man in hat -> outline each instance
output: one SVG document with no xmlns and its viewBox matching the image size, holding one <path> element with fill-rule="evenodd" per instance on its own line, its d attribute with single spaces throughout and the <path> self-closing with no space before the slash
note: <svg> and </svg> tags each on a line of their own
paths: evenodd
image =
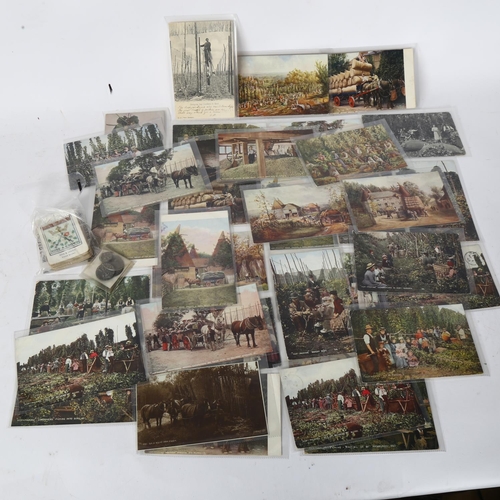
<svg viewBox="0 0 500 500">
<path fill-rule="evenodd" d="M 373 329 L 368 323 L 365 327 L 365 334 L 363 337 L 364 342 L 370 355 L 372 359 L 374 364 L 375 370 L 377 373 L 379 370 L 379 365 L 377 352 L 378 348 L 377 342 L 373 335 Z"/>
<path fill-rule="evenodd" d="M 294 325 L 298 332 L 305 332 L 308 317 L 311 311 L 310 309 L 304 301 L 301 301 L 297 295 L 292 295 L 292 301 L 289 305 L 289 313 Z"/>
<path fill-rule="evenodd" d="M 366 267 L 366 269 L 362 283 L 364 286 L 372 288 L 378 288 L 385 287 L 385 284 L 381 283 L 376 280 L 375 265 L 373 262 L 369 262 Z"/>
<path fill-rule="evenodd" d="M 103 369 L 103 373 L 108 373 L 108 371 L 112 371 L 110 369 L 110 358 L 114 357 L 114 355 L 110 345 L 106 345 L 102 353 L 102 357 L 104 361 Z"/>
<path fill-rule="evenodd" d="M 385 388 L 382 384 L 378 383 L 376 387 L 374 393 L 377 398 L 380 408 L 380 409 L 383 414 L 386 408 L 385 401 L 386 396 L 387 398 L 387 392 Z"/>
<path fill-rule="evenodd" d="M 379 333 L 376 338 L 379 347 L 381 348 L 385 348 L 389 356 L 389 357 L 391 364 L 394 364 L 393 354 L 391 348 L 391 340 L 389 335 L 384 327 L 379 328 Z"/>
</svg>

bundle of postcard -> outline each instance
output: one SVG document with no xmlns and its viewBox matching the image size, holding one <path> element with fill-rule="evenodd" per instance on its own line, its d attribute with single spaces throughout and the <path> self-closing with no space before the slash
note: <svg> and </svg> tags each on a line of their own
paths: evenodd
<svg viewBox="0 0 500 500">
<path fill-rule="evenodd" d="M 66 164 L 71 188 L 96 185 L 92 230 L 99 248 L 137 264 L 112 289 L 82 276 L 40 277 L 35 283 L 29 330 L 16 337 L 18 388 L 13 425 L 34 425 L 137 421 L 137 449 L 154 454 L 255 455 L 281 456 L 281 392 L 278 368 L 296 447 L 307 453 L 328 453 L 439 449 L 438 434 L 425 382 L 427 378 L 482 374 L 482 365 L 466 310 L 500 306 L 500 297 L 479 238 L 454 157 L 466 154 L 464 145 L 450 112 L 406 112 L 415 105 L 412 49 L 359 51 L 354 53 L 236 56 L 234 19 L 198 21 L 176 21 L 169 24 L 175 111 L 178 121 L 171 125 L 164 111 L 124 112 L 106 115 L 104 132 L 64 144 Z M 385 113 L 350 115 L 334 119 L 310 114 L 370 111 L 376 109 Z"/>
</svg>

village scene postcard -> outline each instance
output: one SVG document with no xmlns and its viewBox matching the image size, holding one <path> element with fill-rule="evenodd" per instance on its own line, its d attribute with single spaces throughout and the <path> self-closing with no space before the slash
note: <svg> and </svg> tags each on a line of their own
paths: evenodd
<svg viewBox="0 0 500 500">
<path fill-rule="evenodd" d="M 282 370 L 281 376 L 283 391 L 291 424 L 293 435 L 297 448 L 322 449 L 336 443 L 360 441 L 405 430 L 409 432 L 432 425 L 432 417 L 425 381 L 417 381 L 398 383 L 384 383 L 372 384 L 363 382 L 355 358 L 346 359 Z"/>
<path fill-rule="evenodd" d="M 175 115 L 177 119 L 191 119 L 234 118 L 236 113 L 235 78 L 235 63 L 236 59 L 234 22 L 230 20 L 209 20 L 199 21 L 170 22 L 169 26 L 171 61 L 173 80 L 175 107 Z"/>
<path fill-rule="evenodd" d="M 360 290 L 375 291 L 380 296 L 386 291 L 444 293 L 470 293 L 470 282 L 463 255 L 460 235 L 456 232 L 438 232 L 423 229 L 415 232 L 377 232 L 353 233 L 353 238 L 357 285 Z"/>
<path fill-rule="evenodd" d="M 137 385 L 138 426 L 138 449 L 141 450 L 234 439 L 264 436 L 268 433 L 262 388 L 258 363 L 253 361 L 187 370 L 168 372 L 158 376 L 154 382 Z M 167 418 L 163 419 L 164 412 L 168 414 Z"/>
<path fill-rule="evenodd" d="M 430 172 L 422 174 L 408 174 L 404 176 L 389 176 L 367 177 L 355 180 L 343 181 L 354 222 L 358 230 L 383 231 L 419 226 L 447 225 L 462 222 L 455 208 L 454 199 L 439 172 Z"/>
<path fill-rule="evenodd" d="M 239 116 L 264 116 L 324 114 L 328 112 L 328 54 L 288 54 L 286 55 L 243 55 L 238 57 Z"/>
<path fill-rule="evenodd" d="M 462 304 L 450 305 L 361 310 L 351 311 L 351 321 L 362 379 L 366 381 L 390 381 L 479 374 L 483 372 L 471 331 Z"/>
<path fill-rule="evenodd" d="M 334 183 L 344 179 L 381 172 L 387 172 L 406 168 L 407 164 L 398 146 L 394 141 L 392 134 L 382 122 L 367 127 L 337 132 L 331 132 L 308 138 L 296 139 L 295 144 L 307 170 L 316 184 L 321 185 Z"/>
<path fill-rule="evenodd" d="M 255 283 L 238 287 L 238 304 L 221 308 L 211 308 L 205 309 L 181 307 L 174 311 L 163 311 L 159 302 L 141 305 L 140 309 L 145 342 L 145 361 L 149 375 L 177 369 L 225 362 L 251 356 L 261 356 L 273 351 L 270 336 L 264 317 L 258 291 Z"/>
<path fill-rule="evenodd" d="M 329 113 L 338 113 L 361 112 L 386 109 L 403 109 L 416 107 L 414 77 L 413 49 L 381 50 L 328 54 L 328 73 L 330 105 Z"/>
<path fill-rule="evenodd" d="M 254 243 L 260 243 L 318 236 L 323 236 L 347 232 L 350 219 L 345 200 L 343 188 L 341 184 L 319 187 L 306 184 L 293 184 L 288 186 L 274 187 L 268 187 L 264 189 L 251 189 L 243 191 L 245 205 L 248 219 L 250 223 Z"/>
<path fill-rule="evenodd" d="M 347 280 L 339 250 L 326 248 L 321 250 L 291 251 L 271 255 L 271 263 L 280 318 L 288 358 L 297 360 L 324 357 L 339 357 L 354 352 L 354 345 L 348 331 L 348 314 L 345 308 L 349 301 L 347 290 Z"/>
<path fill-rule="evenodd" d="M 235 270 L 228 211 L 224 210 L 220 212 L 213 212 L 208 220 L 204 213 L 160 215 L 160 229 L 161 247 L 160 254 L 161 268 L 162 308 L 226 306 L 237 302 Z"/>
<path fill-rule="evenodd" d="M 97 194 L 99 196 L 101 213 L 105 217 L 111 214 L 161 202 L 177 196 L 198 193 L 204 191 L 210 185 L 203 165 L 199 160 L 196 146 L 194 142 L 175 146 L 160 152 L 148 154 L 125 160 L 95 167 L 98 187 Z"/>
</svg>

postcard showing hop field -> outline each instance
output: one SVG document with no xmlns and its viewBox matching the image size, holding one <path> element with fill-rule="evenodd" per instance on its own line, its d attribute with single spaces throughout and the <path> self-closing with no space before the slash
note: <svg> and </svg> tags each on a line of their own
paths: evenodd
<svg viewBox="0 0 500 500">
<path fill-rule="evenodd" d="M 462 304 L 451 305 L 362 310 L 352 311 L 351 321 L 362 379 L 366 381 L 392 381 L 478 374 L 483 372 L 471 332 Z"/>
</svg>

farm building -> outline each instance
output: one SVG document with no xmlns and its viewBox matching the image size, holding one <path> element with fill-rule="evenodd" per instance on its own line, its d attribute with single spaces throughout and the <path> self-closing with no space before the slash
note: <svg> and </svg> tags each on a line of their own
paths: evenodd
<svg viewBox="0 0 500 500">
<path fill-rule="evenodd" d="M 370 194 L 370 200 L 375 203 L 378 211 L 385 211 L 391 209 L 397 211 L 403 207 L 403 203 L 399 194 L 389 190 L 388 191 L 372 192 Z"/>
<path fill-rule="evenodd" d="M 299 206 L 291 203 L 285 204 L 280 200 L 276 198 L 273 203 L 271 209 L 277 219 L 286 219 L 298 217 L 302 215 L 302 208 Z"/>
</svg>

